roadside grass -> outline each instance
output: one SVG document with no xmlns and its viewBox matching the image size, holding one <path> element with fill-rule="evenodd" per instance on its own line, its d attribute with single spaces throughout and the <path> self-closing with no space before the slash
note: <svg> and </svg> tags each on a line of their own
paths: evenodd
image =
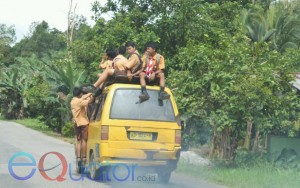
<svg viewBox="0 0 300 188">
<path fill-rule="evenodd" d="M 15 122 L 23 125 L 34 130 L 41 132 L 47 135 L 64 141 L 73 144 L 74 142 L 74 138 L 68 137 L 66 137 L 60 134 L 53 131 L 46 125 L 42 122 L 36 119 L 23 119 L 19 120 L 12 120 Z"/>
<path fill-rule="evenodd" d="M 248 168 L 244 167 L 231 168 L 219 167 L 197 166 L 185 163 L 184 161 L 180 161 L 177 168 L 177 172 L 204 179 L 210 182 L 214 182 L 223 185 L 227 186 L 229 188 L 280 188 L 285 187 L 292 188 L 296 188 L 300 187 L 300 172 L 295 170 L 281 169 L 276 168 L 270 164 L 264 164 L 253 166 Z"/>
</svg>

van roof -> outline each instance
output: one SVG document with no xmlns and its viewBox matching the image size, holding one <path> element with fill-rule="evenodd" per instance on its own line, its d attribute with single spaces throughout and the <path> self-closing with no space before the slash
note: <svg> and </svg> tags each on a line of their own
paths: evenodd
<svg viewBox="0 0 300 188">
<path fill-rule="evenodd" d="M 138 84 L 130 84 L 118 83 L 114 83 L 106 87 L 107 89 L 112 90 L 120 88 L 134 88 L 139 89 L 142 87 Z M 160 90 L 160 87 L 158 86 L 151 86 L 147 85 L 147 87 L 146 85 L 147 89 L 154 90 Z M 164 88 L 167 90 L 169 90 L 169 88 L 167 87 Z"/>
<path fill-rule="evenodd" d="M 127 80 L 127 76 L 117 76 L 113 79 L 115 80 L 112 80 L 105 82 L 105 88 L 113 89 L 120 88 L 141 88 L 141 86 L 139 82 L 138 83 L 134 83 L 130 82 Z M 159 85 L 155 85 L 151 84 L 153 85 L 147 85 L 147 89 L 158 90 L 160 89 Z M 139 79 L 139 76 L 135 76 L 135 79 Z M 165 88 L 166 89 L 168 90 L 168 88 L 166 85 Z"/>
</svg>

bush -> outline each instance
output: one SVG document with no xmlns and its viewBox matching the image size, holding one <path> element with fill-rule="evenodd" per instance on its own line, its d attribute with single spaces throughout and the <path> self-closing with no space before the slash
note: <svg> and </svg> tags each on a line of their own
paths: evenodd
<svg viewBox="0 0 300 188">
<path fill-rule="evenodd" d="M 74 131 L 73 122 L 66 122 L 62 129 L 62 135 L 66 136 L 67 137 L 74 137 Z"/>
<path fill-rule="evenodd" d="M 277 169 L 291 169 L 299 171 L 300 169 L 300 163 L 298 159 L 298 155 L 296 151 L 294 149 L 290 148 L 285 148 L 280 151 L 282 152 L 273 153 L 275 154 L 270 154 L 269 157 L 270 162 L 272 162 Z"/>
<path fill-rule="evenodd" d="M 257 165 L 258 166 L 263 164 L 268 163 L 267 156 L 267 155 L 261 152 L 262 153 L 257 153 L 246 150 L 248 149 L 242 148 L 238 148 L 235 153 L 234 164 L 234 166 L 239 167 L 249 167 Z"/>
</svg>

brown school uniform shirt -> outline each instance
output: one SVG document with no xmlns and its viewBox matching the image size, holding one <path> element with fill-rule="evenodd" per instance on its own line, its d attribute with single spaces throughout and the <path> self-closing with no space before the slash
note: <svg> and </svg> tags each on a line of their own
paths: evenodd
<svg viewBox="0 0 300 188">
<path fill-rule="evenodd" d="M 113 68 L 113 61 L 109 60 L 105 61 L 104 63 L 100 64 L 100 68 L 105 69 L 109 68 Z"/>
<path fill-rule="evenodd" d="M 71 108 L 73 117 L 77 125 L 78 126 L 87 125 L 89 124 L 89 120 L 87 116 L 87 109 L 89 102 L 90 97 L 86 97 L 90 94 L 85 94 L 87 95 L 83 95 L 81 98 L 75 97 L 73 97 L 71 101 Z"/>
<path fill-rule="evenodd" d="M 134 54 L 131 54 L 133 55 L 129 55 L 131 56 L 129 57 L 127 65 L 126 64 L 127 69 L 131 70 L 132 73 L 134 71 L 138 68 L 139 64 L 139 59 L 138 55 Z M 135 51 L 135 53 L 139 54 L 138 51 Z"/>
<path fill-rule="evenodd" d="M 128 60 L 122 55 L 119 54 L 119 55 L 115 57 L 113 61 L 114 63 L 114 69 L 122 71 L 125 71 L 126 69 L 126 65 L 128 64 Z"/>
</svg>

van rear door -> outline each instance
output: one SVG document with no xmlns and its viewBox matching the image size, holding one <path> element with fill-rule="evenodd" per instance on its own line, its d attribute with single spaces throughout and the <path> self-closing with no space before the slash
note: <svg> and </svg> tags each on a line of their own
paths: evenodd
<svg viewBox="0 0 300 188">
<path fill-rule="evenodd" d="M 125 147 L 122 143 L 126 143 L 126 148 L 155 149 L 173 150 L 175 142 L 176 130 L 179 131 L 180 127 L 177 123 L 175 116 L 174 104 L 172 102 L 172 98 L 167 100 L 159 101 L 158 96 L 159 91 L 148 89 L 148 92 L 150 99 L 141 103 L 139 101 L 140 89 L 132 88 L 120 88 L 115 90 L 112 101 L 109 116 L 110 121 L 109 132 L 109 138 L 110 146 L 115 147 Z"/>
</svg>

